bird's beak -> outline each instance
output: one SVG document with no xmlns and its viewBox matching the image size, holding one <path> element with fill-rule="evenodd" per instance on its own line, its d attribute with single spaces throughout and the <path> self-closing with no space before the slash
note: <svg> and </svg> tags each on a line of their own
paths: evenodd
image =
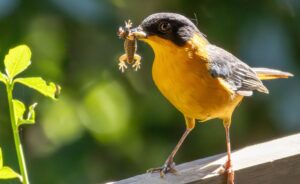
<svg viewBox="0 0 300 184">
<path fill-rule="evenodd" d="M 133 35 L 138 39 L 143 39 L 147 38 L 147 35 L 145 31 L 143 31 L 143 29 L 139 26 L 140 27 L 132 28 L 131 31 L 132 36 Z"/>
</svg>

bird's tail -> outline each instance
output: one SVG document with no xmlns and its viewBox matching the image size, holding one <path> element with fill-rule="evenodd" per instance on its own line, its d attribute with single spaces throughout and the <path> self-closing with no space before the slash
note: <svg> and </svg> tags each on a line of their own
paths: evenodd
<svg viewBox="0 0 300 184">
<path fill-rule="evenodd" d="M 281 78 L 286 78 L 291 77 L 294 75 L 288 72 L 285 72 L 278 70 L 266 68 L 252 68 L 256 73 L 259 79 L 262 80 L 269 80 Z"/>
</svg>

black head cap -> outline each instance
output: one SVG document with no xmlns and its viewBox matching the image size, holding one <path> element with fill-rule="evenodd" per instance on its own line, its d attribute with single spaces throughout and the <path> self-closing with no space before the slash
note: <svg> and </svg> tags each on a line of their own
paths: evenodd
<svg viewBox="0 0 300 184">
<path fill-rule="evenodd" d="M 148 36 L 155 35 L 169 40 L 179 46 L 183 46 L 195 33 L 200 33 L 200 32 L 196 26 L 187 18 L 186 17 L 179 14 L 173 13 L 156 13 L 151 15 L 144 19 L 140 25 L 144 32 L 146 32 Z"/>
</svg>

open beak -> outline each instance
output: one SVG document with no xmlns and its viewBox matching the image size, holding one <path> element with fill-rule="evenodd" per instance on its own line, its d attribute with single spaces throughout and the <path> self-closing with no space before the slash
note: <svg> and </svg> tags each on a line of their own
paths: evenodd
<svg viewBox="0 0 300 184">
<path fill-rule="evenodd" d="M 138 39 L 143 39 L 147 38 L 147 35 L 140 26 L 139 27 L 133 28 L 131 30 L 131 34 L 133 35 Z"/>
</svg>

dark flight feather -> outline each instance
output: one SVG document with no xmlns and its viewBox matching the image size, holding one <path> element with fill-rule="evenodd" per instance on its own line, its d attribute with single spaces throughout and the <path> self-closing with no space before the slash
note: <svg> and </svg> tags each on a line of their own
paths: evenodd
<svg viewBox="0 0 300 184">
<path fill-rule="evenodd" d="M 227 83 L 231 90 L 243 96 L 252 96 L 252 91 L 256 90 L 264 93 L 268 93 L 268 90 L 263 84 L 252 69 L 233 55 L 225 50 L 214 45 L 207 45 L 206 48 L 209 60 L 209 64 L 208 65 L 210 74 L 214 77 L 223 79 Z"/>
</svg>

